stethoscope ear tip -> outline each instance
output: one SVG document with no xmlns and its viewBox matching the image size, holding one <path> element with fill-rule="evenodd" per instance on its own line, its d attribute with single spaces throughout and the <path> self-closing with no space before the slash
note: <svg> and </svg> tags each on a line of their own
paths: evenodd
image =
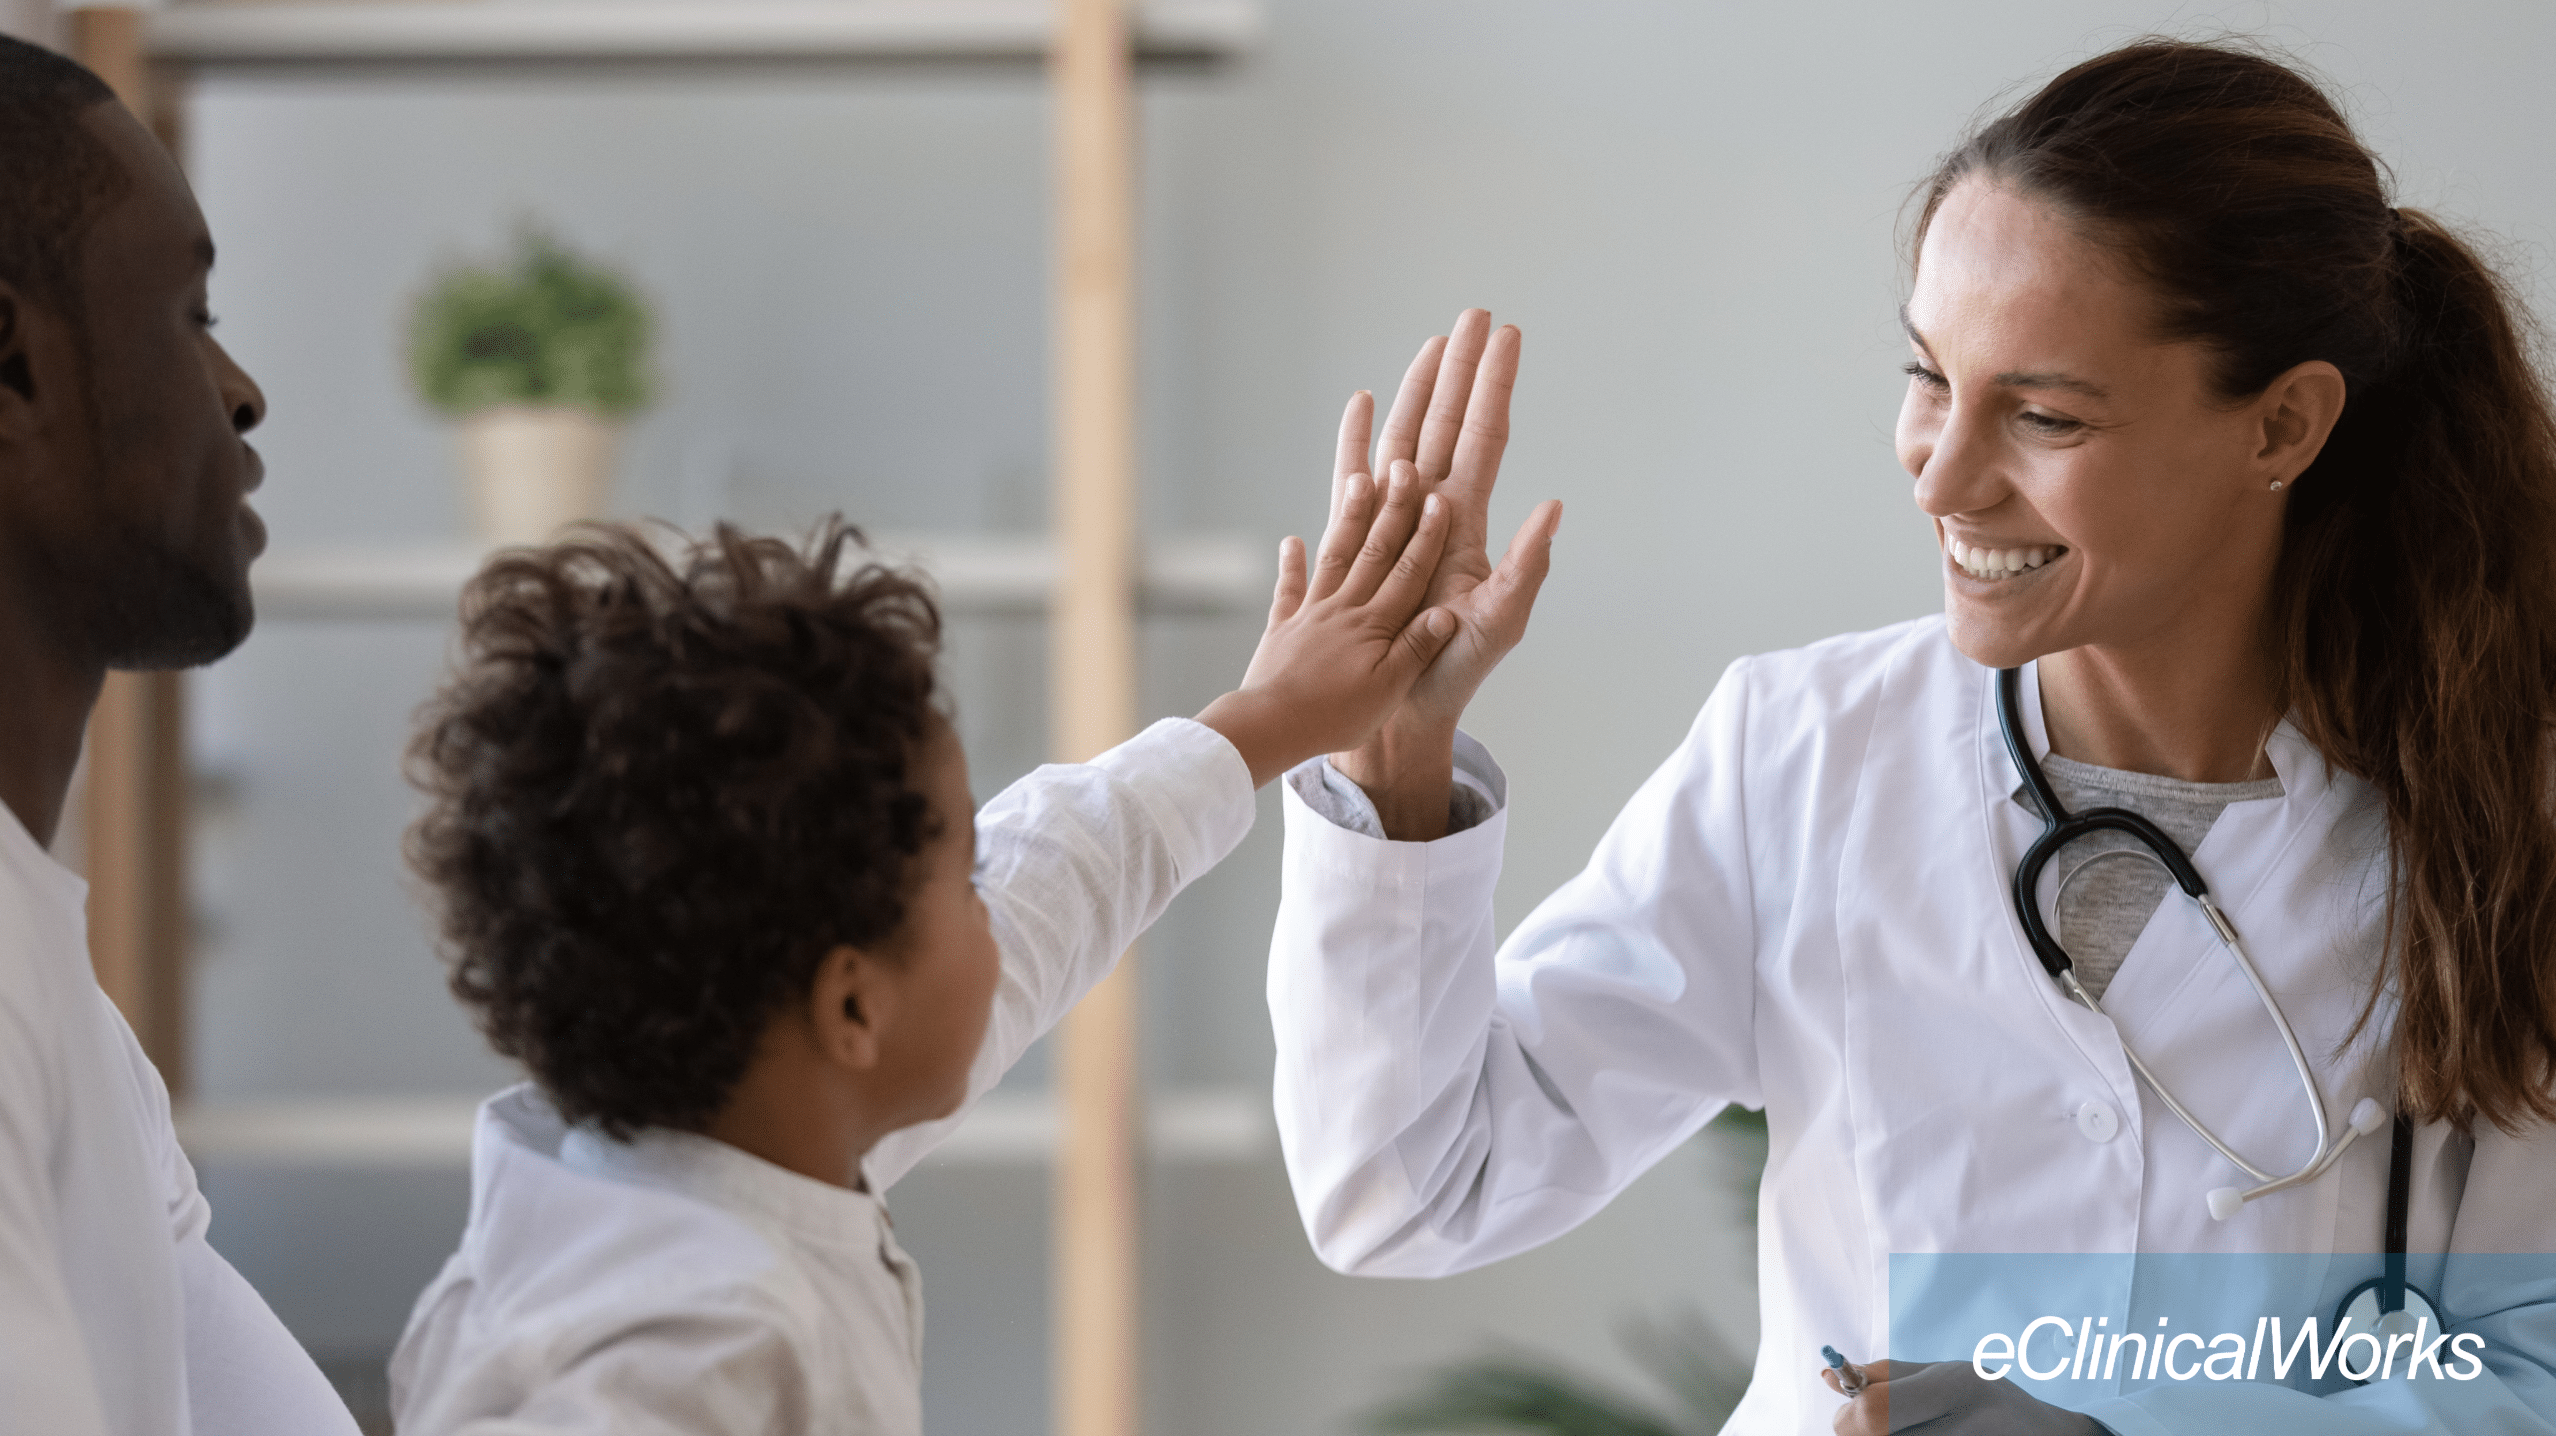
<svg viewBox="0 0 2556 1436">
<path fill-rule="evenodd" d="M 2245 1205 L 2245 1194 L 2242 1189 L 2235 1187 L 2222 1187 L 2211 1190 L 2207 1195 L 2207 1204 L 2211 1217 L 2218 1221 L 2225 1221 L 2235 1215 Z"/>
<path fill-rule="evenodd" d="M 2360 1136 L 2374 1135 L 2389 1119 L 2387 1111 L 2372 1098 L 2365 1097 L 2358 1102 L 2350 1114 L 2349 1123 Z"/>
</svg>

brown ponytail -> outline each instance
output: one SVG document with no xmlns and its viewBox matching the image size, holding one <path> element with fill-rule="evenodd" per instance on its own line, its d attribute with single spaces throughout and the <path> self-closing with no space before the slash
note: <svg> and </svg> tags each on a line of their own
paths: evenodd
<svg viewBox="0 0 2556 1436">
<path fill-rule="evenodd" d="M 2388 207 L 2378 165 L 2317 86 L 2276 60 L 2226 47 L 2160 40 L 2123 48 L 2075 67 L 1950 154 L 1929 183 L 1918 236 L 1955 183 L 1976 173 L 2050 202 L 2132 262 L 2158 293 L 2165 335 L 2214 347 L 2223 396 L 2249 397 L 2296 363 L 2322 358 L 2344 372 L 2350 397 L 2335 431 L 2291 494 L 2266 641 L 2291 718 L 2332 764 L 2369 782 L 2385 805 L 2391 865 L 2388 955 L 2362 1021 L 2392 998 L 2402 1106 L 2419 1120 L 2556 1121 L 2556 812 L 2551 802 L 2550 731 L 2556 716 L 2556 417 L 2527 349 L 2518 305 L 2468 247 L 2430 216 Z"/>
</svg>

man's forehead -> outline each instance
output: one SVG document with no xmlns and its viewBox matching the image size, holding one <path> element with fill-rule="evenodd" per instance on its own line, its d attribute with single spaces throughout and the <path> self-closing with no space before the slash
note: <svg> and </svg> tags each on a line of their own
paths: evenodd
<svg viewBox="0 0 2556 1436">
<path fill-rule="evenodd" d="M 168 152 L 120 104 L 102 103 L 83 116 L 83 121 L 123 168 L 127 183 L 97 214 L 88 246 L 93 256 L 122 268 L 144 263 L 156 269 L 182 268 L 190 276 L 210 270 L 216 253 L 209 229 L 186 181 Z"/>
</svg>

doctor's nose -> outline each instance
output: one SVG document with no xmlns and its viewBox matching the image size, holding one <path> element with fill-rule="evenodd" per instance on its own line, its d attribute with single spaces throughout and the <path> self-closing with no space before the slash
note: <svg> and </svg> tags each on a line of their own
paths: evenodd
<svg viewBox="0 0 2556 1436">
<path fill-rule="evenodd" d="M 1912 434 L 1903 425 L 1899 446 L 1903 466 L 1915 477 L 1913 500 L 1929 517 L 1942 518 L 1965 512 L 1980 512 L 1997 506 L 2009 492 L 1985 446 L 1963 434 L 1958 423 L 1940 423 L 1924 434 Z"/>
</svg>

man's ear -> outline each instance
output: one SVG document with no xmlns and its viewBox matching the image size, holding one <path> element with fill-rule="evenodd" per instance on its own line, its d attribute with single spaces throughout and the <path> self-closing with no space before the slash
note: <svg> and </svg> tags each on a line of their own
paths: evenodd
<svg viewBox="0 0 2556 1436">
<path fill-rule="evenodd" d="M 810 993 L 810 1018 L 820 1051 L 831 1061 L 849 1071 L 866 1071 L 879 1065 L 884 1029 L 897 1013 L 896 970 L 879 955 L 844 943 L 828 951 L 820 962 Z"/>
<path fill-rule="evenodd" d="M 2344 409 L 2347 387 L 2345 379 L 2332 363 L 2313 359 L 2293 367 L 2269 383 L 2260 398 L 2261 436 L 2255 463 L 2260 478 L 2283 487 L 2298 478 L 2317 458 Z"/>
<path fill-rule="evenodd" d="M 0 386 L 23 400 L 32 401 L 35 396 L 35 385 L 29 358 L 24 305 L 13 287 L 0 282 Z"/>
</svg>

